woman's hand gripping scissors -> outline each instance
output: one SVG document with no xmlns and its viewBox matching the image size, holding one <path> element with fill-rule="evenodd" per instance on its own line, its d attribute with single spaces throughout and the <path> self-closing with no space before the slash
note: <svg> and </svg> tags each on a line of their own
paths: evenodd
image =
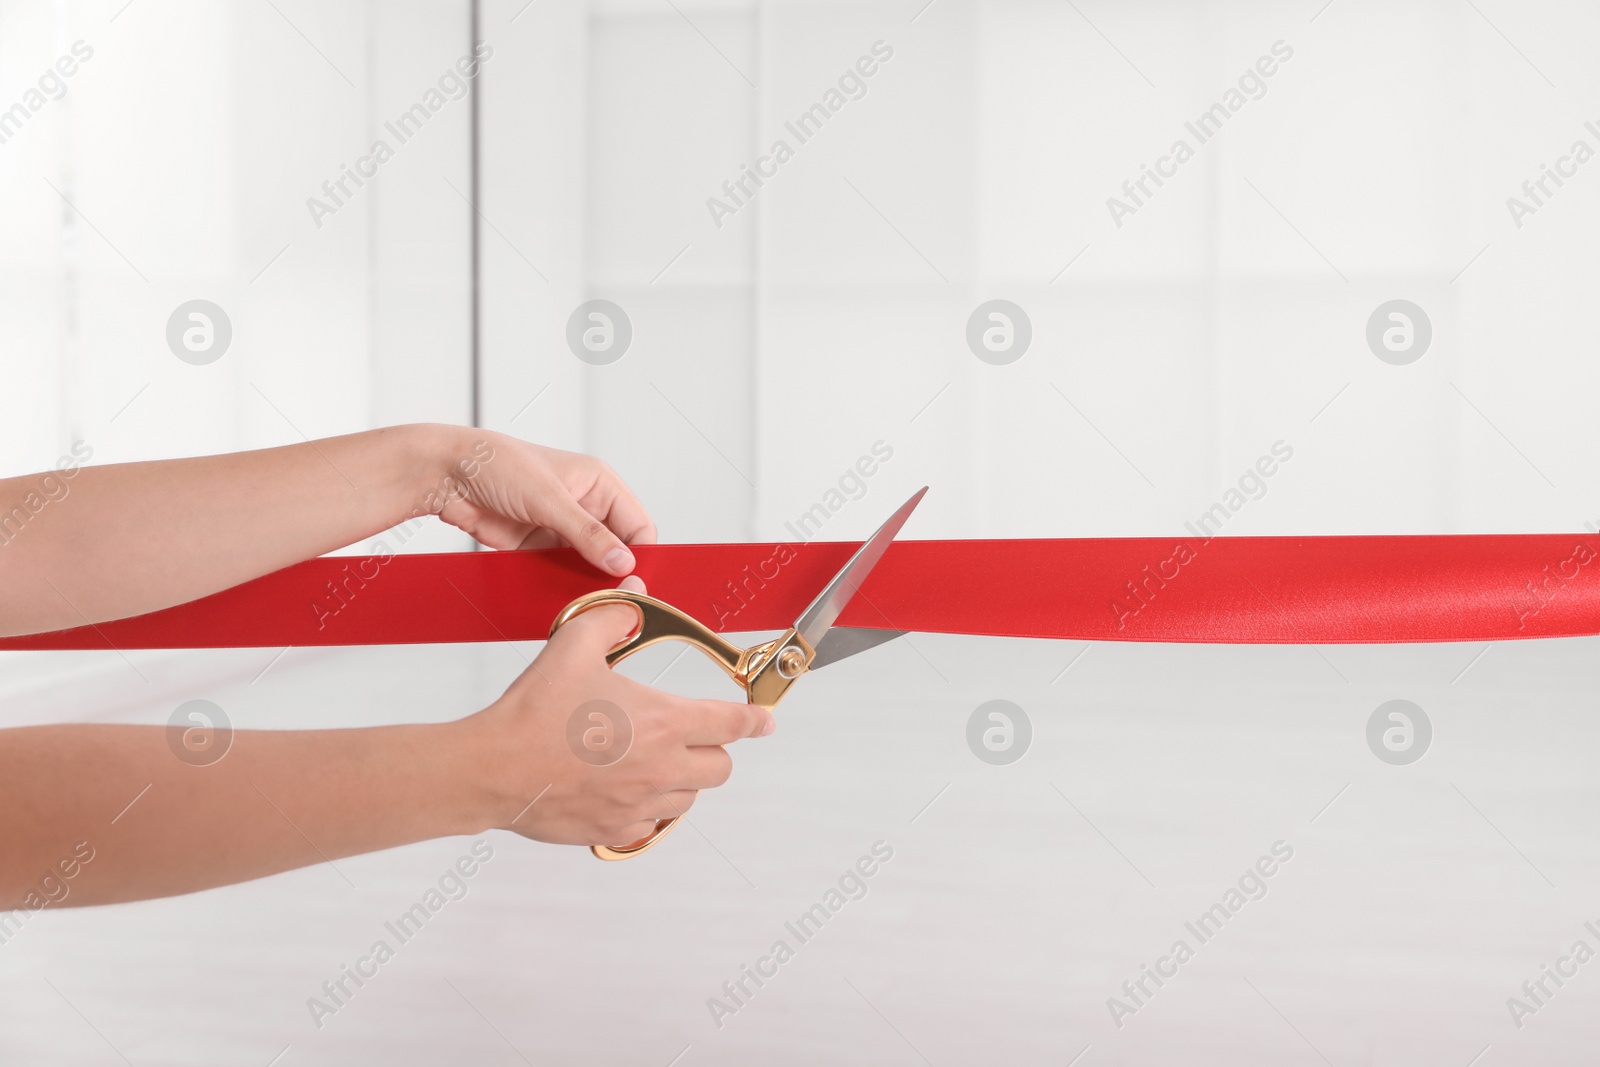
<svg viewBox="0 0 1600 1067">
<path fill-rule="evenodd" d="M 737 647 L 678 609 L 644 594 L 617 589 L 596 591 L 576 599 L 561 611 L 552 624 L 552 635 L 575 616 L 604 604 L 627 604 L 639 613 L 638 629 L 605 656 L 610 667 L 641 649 L 663 641 L 683 641 L 701 650 L 747 691 L 748 702 L 772 710 L 799 676 L 900 636 L 904 631 L 833 627 L 835 622 L 927 491 L 925 486 L 905 502 L 856 552 L 782 636 L 747 649 Z M 682 815 L 659 820 L 652 831 L 639 840 L 620 846 L 592 846 L 595 856 L 605 860 L 623 860 L 647 851 L 668 834 Z"/>
</svg>

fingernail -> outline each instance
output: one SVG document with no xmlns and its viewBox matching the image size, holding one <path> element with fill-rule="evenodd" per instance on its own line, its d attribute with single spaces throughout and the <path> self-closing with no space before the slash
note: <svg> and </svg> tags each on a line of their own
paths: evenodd
<svg viewBox="0 0 1600 1067">
<path fill-rule="evenodd" d="M 606 554 L 603 561 L 605 568 L 617 575 L 624 575 L 630 572 L 635 564 L 634 556 L 626 548 L 616 547 Z"/>
<path fill-rule="evenodd" d="M 769 713 L 766 723 L 761 732 L 760 736 L 767 736 L 773 733 L 776 728 L 776 724 L 775 717 Z"/>
<path fill-rule="evenodd" d="M 617 588 L 620 590 L 641 594 L 647 593 L 647 588 L 643 580 L 637 576 L 630 574 L 622 579 Z"/>
</svg>

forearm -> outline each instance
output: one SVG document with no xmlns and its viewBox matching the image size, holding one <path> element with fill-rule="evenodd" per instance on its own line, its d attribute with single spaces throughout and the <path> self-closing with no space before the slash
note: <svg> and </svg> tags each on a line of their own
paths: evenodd
<svg viewBox="0 0 1600 1067">
<path fill-rule="evenodd" d="M 164 727 L 93 725 L 30 727 L 0 731 L 0 910 L 36 907 L 56 892 L 62 905 L 97 904 L 186 893 L 436 837 L 480 832 L 509 815 L 498 811 L 506 803 L 484 784 L 484 759 L 471 719 L 456 723 L 316 731 L 238 731 L 223 759 L 207 766 L 194 766 L 175 757 Z"/>
<path fill-rule="evenodd" d="M 0 480 L 0 635 L 45 631 L 129 616 L 189 601 L 375 534 L 416 514 L 461 461 L 472 459 L 471 432 L 443 426 L 406 426 L 257 451 L 184 459 L 81 468 L 71 475 L 31 476 Z"/>
</svg>

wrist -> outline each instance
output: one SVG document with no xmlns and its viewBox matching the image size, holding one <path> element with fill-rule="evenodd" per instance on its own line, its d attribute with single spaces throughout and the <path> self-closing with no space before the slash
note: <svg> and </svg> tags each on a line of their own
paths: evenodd
<svg viewBox="0 0 1600 1067">
<path fill-rule="evenodd" d="M 483 729 L 480 714 L 435 726 L 437 736 L 429 739 L 433 759 L 437 761 L 440 791 L 436 794 L 449 799 L 444 806 L 448 825 L 442 832 L 457 835 L 475 835 L 499 826 L 516 814 L 505 810 L 513 800 L 500 785 L 500 776 L 494 772 L 498 762 L 489 731 Z"/>
<path fill-rule="evenodd" d="M 467 436 L 474 431 L 470 428 L 447 424 L 424 423 L 407 425 L 396 429 L 405 437 L 399 451 L 414 479 L 413 486 L 419 497 L 431 489 L 436 489 L 452 471 L 459 457 L 470 448 Z"/>
<path fill-rule="evenodd" d="M 392 448 L 388 450 L 398 468 L 398 481 L 404 486 L 405 506 L 410 515 L 436 514 L 446 501 L 459 493 L 451 484 L 475 475 L 478 467 L 494 454 L 490 432 L 482 429 L 444 424 L 411 424 L 373 432 L 384 435 L 394 435 Z"/>
</svg>

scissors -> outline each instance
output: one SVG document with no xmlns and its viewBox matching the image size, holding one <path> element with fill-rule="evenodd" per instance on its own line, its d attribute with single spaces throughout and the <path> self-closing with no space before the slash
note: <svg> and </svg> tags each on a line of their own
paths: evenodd
<svg viewBox="0 0 1600 1067">
<path fill-rule="evenodd" d="M 638 629 L 605 656 L 610 667 L 645 647 L 664 641 L 682 641 L 704 652 L 747 692 L 748 702 L 772 710 L 799 676 L 901 636 L 905 631 L 888 629 L 834 628 L 835 622 L 927 491 L 926 486 L 916 492 L 858 549 L 781 637 L 746 649 L 739 648 L 688 615 L 666 603 L 646 595 L 617 589 L 600 590 L 580 597 L 568 604 L 552 622 L 551 634 L 579 614 L 605 604 L 626 604 L 639 614 Z M 621 846 L 591 846 L 593 854 L 604 861 L 626 860 L 651 848 L 668 834 L 682 815 L 658 821 L 652 831 L 637 841 Z"/>
</svg>

